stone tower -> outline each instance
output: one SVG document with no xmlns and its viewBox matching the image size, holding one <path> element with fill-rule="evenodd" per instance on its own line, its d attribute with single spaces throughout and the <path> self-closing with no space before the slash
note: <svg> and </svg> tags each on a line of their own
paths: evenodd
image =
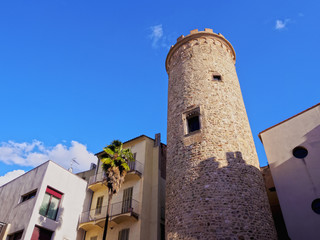
<svg viewBox="0 0 320 240">
<path fill-rule="evenodd" d="M 177 43 L 171 47 L 166 60 L 166 69 L 169 76 L 168 97 L 167 162 L 166 219 L 166 232 L 167 240 L 174 240 L 255 239 L 276 239 L 276 234 L 262 177 L 259 168 L 258 160 L 235 68 L 235 53 L 231 44 L 220 34 L 215 34 L 210 28 L 204 31 L 192 30 L 188 36 L 182 36 L 177 39 Z"/>
</svg>

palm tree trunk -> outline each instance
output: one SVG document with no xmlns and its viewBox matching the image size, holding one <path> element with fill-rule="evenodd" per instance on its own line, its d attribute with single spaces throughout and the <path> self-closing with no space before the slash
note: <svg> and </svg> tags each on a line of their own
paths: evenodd
<svg viewBox="0 0 320 240">
<path fill-rule="evenodd" d="M 103 240 L 106 240 L 108 226 L 110 211 L 110 204 L 112 199 L 113 193 L 110 193 L 108 197 L 107 211 L 105 225 L 103 235 Z"/>
</svg>

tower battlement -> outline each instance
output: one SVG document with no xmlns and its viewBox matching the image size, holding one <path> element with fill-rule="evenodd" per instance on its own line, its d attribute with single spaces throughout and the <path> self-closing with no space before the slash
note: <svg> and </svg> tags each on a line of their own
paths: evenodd
<svg viewBox="0 0 320 240">
<path fill-rule="evenodd" d="M 234 49 L 230 42 L 220 33 L 214 33 L 212 29 L 206 27 L 204 31 L 198 31 L 198 29 L 191 30 L 190 32 L 187 36 L 181 35 L 177 40 L 176 44 L 171 46 L 170 50 L 167 56 L 166 63 L 166 70 L 168 71 L 169 68 L 172 61 L 176 61 L 171 59 L 172 57 L 176 57 L 177 53 L 176 54 L 177 49 L 178 49 L 183 46 L 183 50 L 187 48 L 189 48 L 197 44 L 209 43 L 210 44 L 217 45 L 225 49 L 230 55 L 233 60 L 233 61 L 235 65 L 236 57 L 235 51 Z"/>
</svg>

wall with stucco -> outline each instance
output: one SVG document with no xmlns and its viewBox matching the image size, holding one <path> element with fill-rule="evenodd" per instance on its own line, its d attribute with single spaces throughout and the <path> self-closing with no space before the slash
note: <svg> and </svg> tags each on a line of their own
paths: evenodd
<svg viewBox="0 0 320 240">
<path fill-rule="evenodd" d="M 319 159 L 320 153 L 320 104 L 296 116 L 260 133 L 261 138 L 264 146 L 279 199 L 281 208 L 285 221 L 289 236 L 292 240 L 299 239 L 320 239 L 320 215 L 315 213 L 311 208 L 311 204 L 313 200 L 320 197 L 320 163 Z M 304 159 L 300 159 L 293 156 L 292 150 L 298 146 L 304 147 L 308 150 L 308 154 Z"/>
<path fill-rule="evenodd" d="M 127 228 L 130 228 L 129 237 L 130 240 L 155 240 L 159 239 L 160 213 L 160 192 L 164 195 L 164 188 L 160 191 L 159 187 L 159 176 L 160 172 L 159 167 L 159 146 L 154 146 L 154 140 L 151 139 L 145 136 L 141 136 L 125 143 L 123 148 L 130 148 L 133 153 L 136 153 L 136 161 L 142 165 L 141 172 L 141 178 L 136 175 L 130 175 L 130 172 L 125 178 L 125 180 L 119 192 L 115 195 L 113 197 L 111 204 L 119 203 L 123 201 L 123 190 L 130 187 L 133 187 L 133 200 L 138 201 L 139 203 L 139 215 L 138 219 L 131 218 L 124 221 L 119 224 L 114 223 L 113 221 L 109 222 L 107 239 L 117 239 L 120 230 Z M 103 206 L 107 207 L 107 188 L 102 183 L 98 183 L 98 186 L 95 186 L 91 206 L 92 212 L 96 208 L 97 198 L 104 195 Z M 86 240 L 90 240 L 91 237 L 97 236 L 102 239 L 103 229 L 93 224 L 87 224 L 88 230 L 86 234 Z M 101 162 L 98 162 L 98 168 L 97 175 L 102 175 Z M 105 216 L 105 211 L 102 210 L 101 218 Z M 164 179 L 162 182 L 162 186 L 164 186 Z"/>
<path fill-rule="evenodd" d="M 85 199 L 87 182 L 51 161 L 47 162 L 32 170 L 7 184 L 0 188 L 0 205 L 1 203 L 0 219 L 11 224 L 8 234 L 24 229 L 23 239 L 30 239 L 32 235 L 35 225 L 45 228 L 54 232 L 52 239 L 61 240 L 61 239 L 72 240 L 77 238 L 77 230 L 78 220 L 83 208 L 83 204 Z M 40 207 L 44 197 L 47 185 L 63 193 L 56 220 L 49 219 L 39 214 Z M 35 189 L 37 189 L 37 193 L 36 197 L 19 204 L 21 196 Z"/>
<path fill-rule="evenodd" d="M 4 185 L 0 189 L 0 221 L 11 224 L 9 229 L 7 233 L 10 234 L 24 229 L 24 235 L 27 230 L 32 213 L 35 207 L 35 204 L 38 198 L 41 193 L 40 191 L 42 182 L 48 166 L 48 162 L 47 162 L 15 179 Z M 34 190 L 37 189 L 37 193 L 36 197 L 28 200 L 24 202 L 21 202 L 21 196 Z"/>
</svg>

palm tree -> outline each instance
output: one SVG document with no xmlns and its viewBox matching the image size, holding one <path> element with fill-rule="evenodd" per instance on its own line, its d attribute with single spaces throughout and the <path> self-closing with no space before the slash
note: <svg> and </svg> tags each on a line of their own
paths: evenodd
<svg viewBox="0 0 320 240">
<path fill-rule="evenodd" d="M 112 143 L 103 149 L 105 153 L 103 155 L 101 159 L 102 164 L 102 168 L 106 176 L 104 182 L 108 189 L 108 199 L 107 212 L 105 226 L 103 236 L 103 240 L 107 240 L 106 239 L 110 210 L 110 205 L 113 195 L 118 192 L 124 180 L 126 174 L 130 169 L 128 165 L 128 161 L 133 161 L 135 160 L 132 153 L 130 149 L 123 149 L 123 143 L 118 140 L 113 140 Z"/>
</svg>

